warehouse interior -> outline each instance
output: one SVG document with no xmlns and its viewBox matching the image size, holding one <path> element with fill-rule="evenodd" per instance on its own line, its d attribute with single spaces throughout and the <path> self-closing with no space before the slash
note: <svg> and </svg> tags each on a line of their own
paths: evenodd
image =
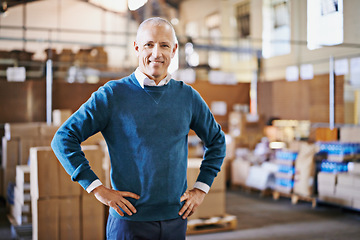
<svg viewBox="0 0 360 240">
<path fill-rule="evenodd" d="M 220 171 L 203 202 L 192 216 L 188 218 L 187 239 L 358 239 L 360 232 L 360 17 L 360 1 L 353 0 L 101 0 L 0 0 L 0 135 L 2 139 L 0 178 L 0 239 L 105 239 L 106 221 L 109 209 L 71 180 L 49 146 L 56 131 L 93 93 L 107 82 L 128 76 L 137 68 L 138 63 L 133 44 L 139 24 L 150 16 L 166 18 L 174 27 L 179 48 L 168 69 L 173 79 L 184 82 L 198 91 L 207 104 L 226 136 L 226 155 Z M 110 158 L 106 143 L 100 132 L 81 143 L 83 152 L 103 184 L 111 188 L 110 175 Z M 188 157 L 187 180 L 189 186 L 196 182 L 205 149 L 202 140 L 191 130 L 188 135 Z"/>
</svg>

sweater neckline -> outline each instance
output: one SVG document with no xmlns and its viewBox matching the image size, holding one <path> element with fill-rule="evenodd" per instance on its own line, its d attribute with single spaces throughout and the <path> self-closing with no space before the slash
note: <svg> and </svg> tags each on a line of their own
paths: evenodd
<svg viewBox="0 0 360 240">
<path fill-rule="evenodd" d="M 134 84 L 140 88 L 144 90 L 145 90 L 145 88 L 153 90 L 157 91 L 156 90 L 162 91 L 168 87 L 169 87 L 173 79 L 170 79 L 166 85 L 160 86 L 150 86 L 144 85 L 144 88 L 142 87 L 138 81 L 135 76 L 135 73 L 132 73 L 130 76 L 131 79 Z"/>
</svg>

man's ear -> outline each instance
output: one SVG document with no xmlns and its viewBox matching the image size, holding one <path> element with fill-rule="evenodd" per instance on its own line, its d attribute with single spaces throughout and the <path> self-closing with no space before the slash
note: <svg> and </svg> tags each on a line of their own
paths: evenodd
<svg viewBox="0 0 360 240">
<path fill-rule="evenodd" d="M 178 47 L 178 45 L 176 42 L 172 50 L 171 57 L 172 59 L 175 55 L 176 51 Z"/>
<path fill-rule="evenodd" d="M 139 56 L 139 47 L 136 41 L 134 41 L 134 49 L 136 53 L 137 56 Z"/>
</svg>

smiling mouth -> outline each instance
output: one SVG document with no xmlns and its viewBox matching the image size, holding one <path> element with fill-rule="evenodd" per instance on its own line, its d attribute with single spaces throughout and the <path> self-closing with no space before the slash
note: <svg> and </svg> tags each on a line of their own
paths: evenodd
<svg viewBox="0 0 360 240">
<path fill-rule="evenodd" d="M 156 65 L 161 65 L 165 62 L 159 61 L 149 61 L 149 64 Z"/>
<path fill-rule="evenodd" d="M 164 60 L 160 59 L 161 58 L 158 59 L 154 58 L 153 60 L 149 59 L 148 58 L 149 63 L 156 63 L 160 64 L 164 63 Z"/>
</svg>

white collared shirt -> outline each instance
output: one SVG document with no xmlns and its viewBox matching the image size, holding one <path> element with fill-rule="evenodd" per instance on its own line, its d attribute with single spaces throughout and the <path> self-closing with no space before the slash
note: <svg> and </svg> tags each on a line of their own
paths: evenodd
<svg viewBox="0 0 360 240">
<path fill-rule="evenodd" d="M 152 80 L 143 73 L 137 68 L 135 71 L 135 77 L 142 88 L 144 88 L 144 86 L 162 86 L 166 85 L 171 79 L 171 74 L 168 73 L 166 77 L 160 81 L 157 85 L 156 84 L 154 80 Z M 194 185 L 193 187 L 201 190 L 205 192 L 206 193 L 208 193 L 210 189 L 210 186 L 202 182 L 197 181 Z M 101 181 L 98 179 L 94 181 L 87 187 L 86 191 L 89 193 L 99 186 L 103 185 L 102 184 Z"/>
<path fill-rule="evenodd" d="M 138 67 L 135 71 L 135 76 L 141 87 L 144 88 L 144 86 L 162 86 L 166 85 L 171 79 L 171 74 L 168 73 L 166 77 L 160 81 L 157 85 L 156 84 L 154 80 L 152 80 L 143 73 L 141 72 L 139 68 Z"/>
</svg>

